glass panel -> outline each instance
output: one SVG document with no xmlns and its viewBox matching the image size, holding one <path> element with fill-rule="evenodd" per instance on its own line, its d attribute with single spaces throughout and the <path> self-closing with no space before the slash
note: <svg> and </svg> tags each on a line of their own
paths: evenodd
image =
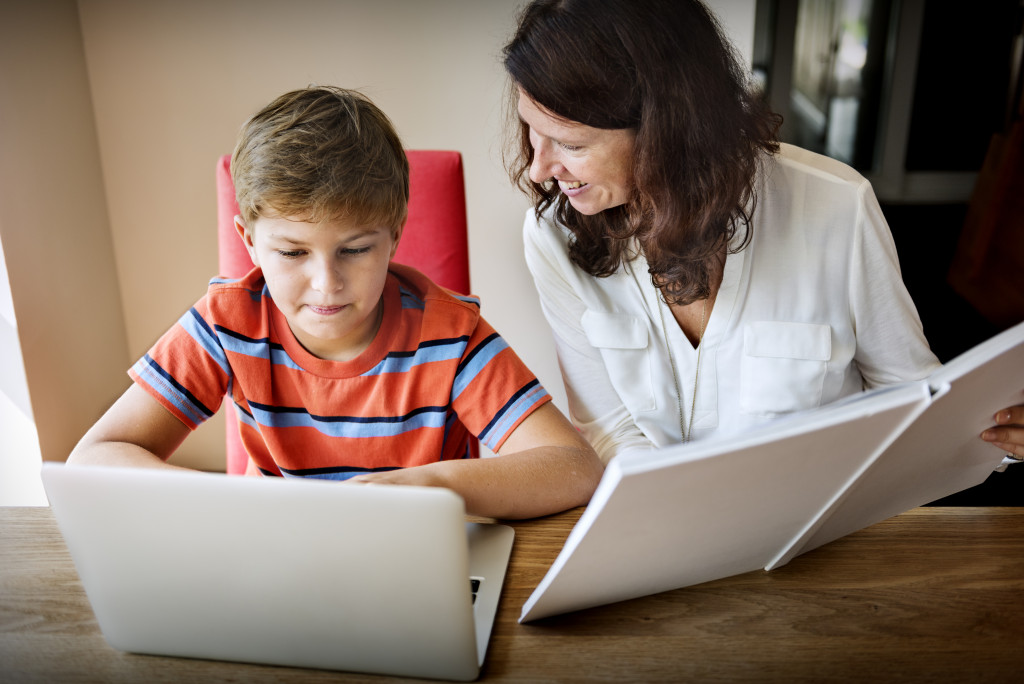
<svg viewBox="0 0 1024 684">
<path fill-rule="evenodd" d="M 886 36 L 890 6 L 888 0 L 801 0 L 798 7 L 789 118 L 782 130 L 782 138 L 788 142 L 828 155 L 861 169 L 869 169 L 873 161 Z"/>
</svg>

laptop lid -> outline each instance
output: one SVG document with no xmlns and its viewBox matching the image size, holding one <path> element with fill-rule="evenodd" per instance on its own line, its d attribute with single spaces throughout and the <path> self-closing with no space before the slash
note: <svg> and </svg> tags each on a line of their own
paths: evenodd
<svg viewBox="0 0 1024 684">
<path fill-rule="evenodd" d="M 507 526 L 466 523 L 462 499 L 445 489 L 380 485 L 352 486 L 317 480 L 289 480 L 46 463 L 42 472 L 44 487 L 105 639 L 117 649 L 140 653 L 433 678 L 472 680 L 482 665 L 512 544 L 513 530 Z M 483 580 L 473 601 L 470 576 Z"/>
</svg>

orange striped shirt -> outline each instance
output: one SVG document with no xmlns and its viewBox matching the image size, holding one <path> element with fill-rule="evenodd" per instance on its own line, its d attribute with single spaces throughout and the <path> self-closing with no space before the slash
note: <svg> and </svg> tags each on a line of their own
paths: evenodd
<svg viewBox="0 0 1024 684">
<path fill-rule="evenodd" d="M 271 298 L 258 267 L 239 280 L 213 279 L 207 294 L 129 370 L 131 377 L 192 430 L 214 413 L 229 394 L 239 417 L 241 436 L 253 466 L 265 474 L 344 479 L 363 472 L 407 467 L 468 456 L 471 435 L 495 451 L 527 415 L 551 398 L 523 362 L 480 315 L 478 299 L 450 294 L 410 267 L 392 263 L 383 295 L 383 314 L 380 329 L 370 346 L 355 359 L 342 363 L 314 357 L 300 345 Z"/>
</svg>

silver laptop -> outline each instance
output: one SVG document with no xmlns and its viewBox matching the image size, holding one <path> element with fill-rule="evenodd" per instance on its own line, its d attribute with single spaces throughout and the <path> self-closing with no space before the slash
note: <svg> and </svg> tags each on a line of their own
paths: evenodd
<svg viewBox="0 0 1024 684">
<path fill-rule="evenodd" d="M 454 680 L 474 680 L 482 667 L 513 542 L 513 531 L 509 526 L 466 522 L 462 499 L 445 489 L 380 485 L 360 486 L 323 481 L 291 480 L 46 463 L 41 471 L 45 490 L 104 637 L 114 648 L 138 653 Z"/>
</svg>

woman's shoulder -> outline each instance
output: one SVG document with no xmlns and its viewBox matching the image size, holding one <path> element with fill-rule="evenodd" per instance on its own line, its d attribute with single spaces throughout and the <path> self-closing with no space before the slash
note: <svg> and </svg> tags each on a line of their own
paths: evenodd
<svg viewBox="0 0 1024 684">
<path fill-rule="evenodd" d="M 553 203 L 539 213 L 533 206 L 526 210 L 523 229 L 527 241 L 542 239 L 553 240 L 563 243 L 567 243 L 570 236 L 570 230 L 557 219 Z"/>
<path fill-rule="evenodd" d="M 523 240 L 525 253 L 528 265 L 539 258 L 545 261 L 555 261 L 565 265 L 569 263 L 568 253 L 571 236 L 571 231 L 556 218 L 553 207 L 549 207 L 539 214 L 532 207 L 526 211 L 523 227 Z"/>
<path fill-rule="evenodd" d="M 769 168 L 771 176 L 781 173 L 788 176 L 800 177 L 802 183 L 809 180 L 857 189 L 868 185 L 867 179 L 855 169 L 840 161 L 815 152 L 786 143 L 780 143 L 779 150 L 772 158 Z"/>
</svg>

